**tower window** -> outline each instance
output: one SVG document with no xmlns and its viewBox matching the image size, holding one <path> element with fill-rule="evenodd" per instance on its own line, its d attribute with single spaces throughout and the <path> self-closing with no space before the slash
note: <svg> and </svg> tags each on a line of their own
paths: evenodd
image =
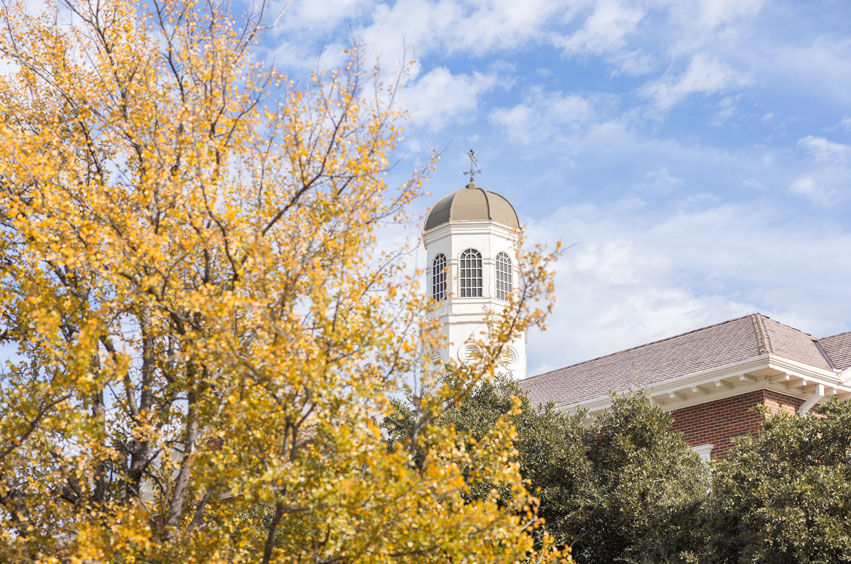
<svg viewBox="0 0 851 564">
<path fill-rule="evenodd" d="M 460 293 L 461 297 L 482 297 L 482 259 L 481 254 L 476 250 L 472 249 L 468 249 L 462 252 L 460 259 Z"/>
<path fill-rule="evenodd" d="M 512 263 L 510 258 L 505 252 L 500 252 L 496 257 L 496 297 L 502 300 L 506 300 L 508 295 L 512 293 Z"/>
<path fill-rule="evenodd" d="M 441 254 L 438 254 L 433 261 L 432 270 L 432 297 L 437 301 L 443 301 L 446 297 L 446 279 L 447 263 L 445 255 Z"/>
</svg>

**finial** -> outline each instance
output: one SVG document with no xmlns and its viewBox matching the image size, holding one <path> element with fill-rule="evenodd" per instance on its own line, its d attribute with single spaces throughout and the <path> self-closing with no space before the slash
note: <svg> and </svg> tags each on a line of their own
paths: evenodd
<svg viewBox="0 0 851 564">
<path fill-rule="evenodd" d="M 483 172 L 478 168 L 478 164 L 475 155 L 474 151 L 471 149 L 468 154 L 470 161 L 470 170 L 462 172 L 465 175 L 469 175 L 470 179 L 469 182 L 468 187 L 472 187 L 475 186 L 474 179 L 475 174 L 479 174 Z"/>
</svg>

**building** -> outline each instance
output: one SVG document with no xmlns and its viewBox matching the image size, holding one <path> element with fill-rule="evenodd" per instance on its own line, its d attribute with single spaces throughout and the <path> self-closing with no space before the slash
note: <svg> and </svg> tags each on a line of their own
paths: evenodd
<svg viewBox="0 0 851 564">
<path fill-rule="evenodd" d="M 467 343 L 469 337 L 486 338 L 485 316 L 488 310 L 496 311 L 505 303 L 517 280 L 517 260 L 520 229 L 518 217 L 512 205 L 500 195 L 487 191 L 476 185 L 471 175 L 470 181 L 464 188 L 439 200 L 428 215 L 424 228 L 424 239 L 427 257 L 427 274 L 430 296 L 439 303 L 436 311 L 450 346 L 447 350 L 435 351 L 432 360 L 436 363 L 454 358 L 463 361 L 473 354 L 475 345 Z M 525 335 L 507 346 L 501 361 L 501 370 L 515 378 L 522 379 L 526 377 Z"/>
<path fill-rule="evenodd" d="M 526 378 L 525 335 L 510 345 L 502 366 L 537 403 L 552 402 L 566 410 L 586 409 L 591 415 L 609 407 L 612 395 L 642 388 L 655 404 L 673 412 L 673 430 L 683 433 L 684 440 L 706 459 L 721 459 L 732 447 L 734 437 L 759 430 L 761 418 L 753 408 L 762 404 L 770 410 L 802 414 L 832 396 L 851 399 L 851 331 L 821 339 L 757 313 Z M 499 307 L 516 282 L 519 223 L 515 210 L 505 198 L 477 186 L 472 179 L 466 187 L 438 201 L 426 219 L 424 237 L 428 263 L 429 291 L 440 304 L 437 311 L 450 343 L 449 350 L 435 352 L 435 360 L 465 359 L 471 352 L 466 342 L 469 336 L 484 337 L 484 310 Z"/>
<path fill-rule="evenodd" d="M 760 314 L 756 313 L 527 378 L 519 383 L 535 402 L 551 402 L 570 410 L 585 408 L 592 414 L 610 405 L 610 394 L 643 388 L 653 401 L 674 414 L 673 430 L 682 432 L 684 440 L 705 458 L 720 459 L 731 449 L 733 437 L 759 429 L 761 418 L 752 408 L 762 404 L 771 410 L 802 414 L 831 396 L 851 398 L 851 331 L 820 339 Z"/>
</svg>

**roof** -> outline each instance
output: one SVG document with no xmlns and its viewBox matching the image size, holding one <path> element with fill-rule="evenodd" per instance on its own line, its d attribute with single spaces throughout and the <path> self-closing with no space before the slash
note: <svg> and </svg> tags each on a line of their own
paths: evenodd
<svg viewBox="0 0 851 564">
<path fill-rule="evenodd" d="M 840 370 L 851 368 L 851 332 L 846 332 L 831 336 L 818 339 L 819 344 L 828 356 L 836 368 Z"/>
<path fill-rule="evenodd" d="M 832 366 L 822 348 L 830 355 L 836 354 L 841 361 L 851 365 L 851 332 L 819 340 L 804 332 L 756 313 L 562 368 L 519 381 L 520 387 L 528 392 L 535 403 L 552 402 L 569 405 L 630 388 L 649 385 L 769 353 L 830 371 Z"/>
<path fill-rule="evenodd" d="M 492 221 L 515 229 L 519 228 L 519 221 L 516 212 L 511 204 L 501 195 L 487 191 L 477 186 L 472 180 L 466 187 L 439 200 L 431 210 L 425 222 L 425 231 L 429 230 L 452 221 Z"/>
</svg>

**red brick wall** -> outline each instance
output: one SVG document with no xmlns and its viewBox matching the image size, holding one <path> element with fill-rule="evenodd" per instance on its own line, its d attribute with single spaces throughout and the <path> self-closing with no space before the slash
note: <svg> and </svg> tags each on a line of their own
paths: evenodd
<svg viewBox="0 0 851 564">
<path fill-rule="evenodd" d="M 782 412 L 794 415 L 799 407 L 803 404 L 805 400 L 788 396 L 769 390 L 765 390 L 765 405 L 768 406 L 772 413 L 777 413 Z"/>
<path fill-rule="evenodd" d="M 681 432 L 686 443 L 692 447 L 707 444 L 715 445 L 710 455 L 713 460 L 725 457 L 733 447 L 732 438 L 759 430 L 762 417 L 752 409 L 758 405 L 765 405 L 773 412 L 781 411 L 794 413 L 804 400 L 788 396 L 769 390 L 758 390 L 744 394 L 677 410 L 673 412 L 674 422 L 670 430 Z"/>
</svg>

